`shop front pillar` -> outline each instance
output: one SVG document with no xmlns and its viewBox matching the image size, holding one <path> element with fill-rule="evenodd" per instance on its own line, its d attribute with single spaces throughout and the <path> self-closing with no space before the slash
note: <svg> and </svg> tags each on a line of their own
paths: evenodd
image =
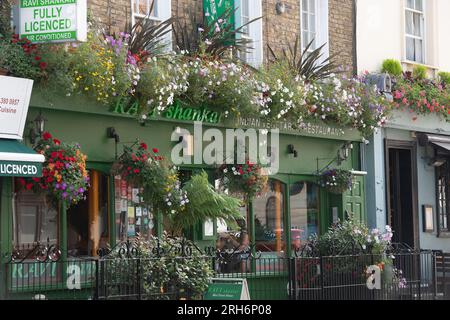
<svg viewBox="0 0 450 320">
<path fill-rule="evenodd" d="M 12 242 L 12 197 L 13 193 L 12 184 L 12 178 L 0 178 L 0 299 L 4 299 L 6 296 L 7 280 L 5 264 L 8 260 L 11 252 Z"/>
<path fill-rule="evenodd" d="M 88 216 L 89 234 L 90 250 L 92 256 L 97 256 L 99 245 L 100 238 L 99 233 L 99 173 L 93 170 L 91 173 L 91 187 L 89 188 L 88 199 L 89 206 L 88 207 Z"/>
</svg>

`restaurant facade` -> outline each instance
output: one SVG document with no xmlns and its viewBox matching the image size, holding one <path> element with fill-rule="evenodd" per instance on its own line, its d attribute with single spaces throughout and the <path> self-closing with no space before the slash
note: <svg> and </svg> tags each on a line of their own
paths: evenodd
<svg viewBox="0 0 450 320">
<path fill-rule="evenodd" d="M 6 257 L 16 250 L 29 250 L 38 244 L 56 245 L 60 249 L 63 260 L 79 257 L 97 257 L 101 248 L 112 247 L 121 242 L 151 235 L 161 235 L 165 230 L 163 216 L 149 207 L 142 206 L 138 196 L 139 190 L 112 173 L 112 167 L 123 151 L 124 146 L 134 144 L 138 140 L 158 149 L 160 154 L 169 156 L 179 141 L 172 141 L 171 137 L 173 132 L 182 128 L 194 133 L 194 122 L 187 120 L 175 120 L 162 117 L 150 121 L 144 126 L 140 125 L 135 117 L 115 112 L 114 108 L 108 109 L 80 97 L 50 97 L 35 89 L 32 96 L 25 132 L 31 133 L 36 118 L 46 118 L 44 130 L 62 141 L 78 143 L 87 158 L 87 167 L 90 178 L 90 186 L 84 200 L 67 210 L 64 206 L 55 206 L 47 200 L 45 194 L 36 193 L 20 188 L 15 174 L 1 177 L 1 218 L 2 256 Z M 345 217 L 346 213 L 353 213 L 360 221 L 366 221 L 364 191 L 364 173 L 360 171 L 360 133 L 356 130 L 337 128 L 323 123 L 309 124 L 305 129 L 296 129 L 289 123 L 274 124 L 270 127 L 259 119 L 246 118 L 221 121 L 215 124 L 203 123 L 204 130 L 213 127 L 223 132 L 227 129 L 248 128 L 267 130 L 275 127 L 280 130 L 278 146 L 270 151 L 279 153 L 279 171 L 269 178 L 269 188 L 242 210 L 244 224 L 237 230 L 231 230 L 219 221 L 209 221 L 185 231 L 185 235 L 200 246 L 215 246 L 218 238 L 244 230 L 249 234 L 250 241 L 264 257 L 289 257 L 314 233 L 323 233 L 334 222 Z M 318 184 L 318 173 L 337 161 L 341 161 L 341 167 L 356 171 L 352 190 L 340 195 L 329 193 Z M 187 176 L 205 169 L 213 186 L 217 178 L 217 165 L 180 165 L 180 173 Z M 30 135 L 26 135 L 20 146 L 31 148 Z M 203 150 L 208 146 L 208 142 L 203 142 Z M 14 276 L 22 275 L 18 271 Z"/>
</svg>

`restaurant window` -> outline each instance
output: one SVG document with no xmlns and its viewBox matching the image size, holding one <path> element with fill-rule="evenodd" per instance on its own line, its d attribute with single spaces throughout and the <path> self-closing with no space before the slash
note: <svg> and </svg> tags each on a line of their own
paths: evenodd
<svg viewBox="0 0 450 320">
<path fill-rule="evenodd" d="M 448 162 L 445 162 L 444 164 L 436 168 L 437 200 L 437 209 L 438 207 L 437 213 L 439 232 L 449 232 L 449 197 L 449 173 Z"/>
<path fill-rule="evenodd" d="M 118 176 L 116 176 L 114 181 L 115 189 L 116 235 L 116 241 L 124 241 L 129 238 L 133 238 L 139 235 L 142 239 L 149 239 L 151 235 L 155 235 L 155 216 L 151 206 L 143 204 L 143 200 L 140 196 L 142 190 Z"/>
<path fill-rule="evenodd" d="M 312 45 L 308 48 L 308 52 L 311 52 L 324 44 L 326 44 L 322 50 L 323 55 L 321 59 L 325 60 L 329 55 L 328 36 L 328 0 L 300 0 L 301 14 L 300 20 L 301 28 L 301 43 L 302 51 L 305 50 L 308 44 L 313 41 Z"/>
<path fill-rule="evenodd" d="M 406 4 L 405 13 L 405 30 L 406 52 L 406 59 L 410 61 L 421 63 L 425 63 L 424 50 L 425 23 L 424 8 L 424 0 L 407 0 Z"/>
<path fill-rule="evenodd" d="M 132 0 L 132 25 L 135 25 L 136 22 L 143 19 L 147 19 L 150 20 L 151 24 L 158 24 L 170 18 L 171 16 L 171 0 Z M 171 32 L 169 32 L 163 36 L 165 43 L 170 44 L 172 40 L 172 36 Z"/>
<path fill-rule="evenodd" d="M 291 230 L 291 235 L 292 249 L 299 249 L 311 235 L 319 233 L 319 186 L 313 183 L 300 181 L 290 185 L 290 208 Z"/>
<path fill-rule="evenodd" d="M 284 204 L 285 186 L 279 181 L 272 179 L 270 179 L 268 183 L 268 187 L 266 191 L 261 194 L 261 196 L 254 199 L 253 204 L 255 220 L 254 222 L 255 228 L 255 237 L 256 251 L 260 251 L 265 255 L 273 255 L 273 253 L 280 255 L 284 254 L 285 250 L 284 221 Z"/>
<path fill-rule="evenodd" d="M 237 35 L 244 39 L 248 40 L 248 46 L 247 50 L 238 52 L 239 58 L 246 63 L 256 68 L 257 68 L 262 64 L 263 56 L 262 22 L 260 18 L 247 25 L 241 29 L 241 33 Z M 237 0 L 235 3 L 236 9 L 236 28 L 243 26 L 253 20 L 262 16 L 262 5 L 261 0 Z"/>
<path fill-rule="evenodd" d="M 37 242 L 44 243 L 57 244 L 58 240 L 58 211 L 48 199 L 45 194 L 37 193 L 16 188 L 14 200 L 14 213 L 13 217 L 14 239 L 14 244 L 19 249 L 24 246 L 29 247 L 33 247 Z"/>
</svg>

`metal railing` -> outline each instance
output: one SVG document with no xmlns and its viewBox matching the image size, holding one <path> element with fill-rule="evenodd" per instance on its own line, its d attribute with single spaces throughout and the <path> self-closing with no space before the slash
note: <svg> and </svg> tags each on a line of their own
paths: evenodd
<svg viewBox="0 0 450 320">
<path fill-rule="evenodd" d="M 174 268 L 185 265 L 188 259 L 205 259 L 210 267 L 211 274 L 216 278 L 246 278 L 251 300 L 278 299 L 309 300 L 416 300 L 449 298 L 450 255 L 437 251 L 410 251 L 393 253 L 388 256 L 362 254 L 354 255 L 311 257 L 304 256 L 286 257 L 269 257 L 251 250 L 244 252 L 216 252 L 211 256 L 211 250 L 200 256 L 185 255 L 186 250 L 182 250 L 179 257 L 165 257 L 163 253 L 156 249 L 156 255 L 143 257 L 128 243 L 120 255 L 112 256 L 108 255 L 98 258 L 69 258 L 61 260 L 55 249 L 43 251 L 38 255 L 22 257 L 14 256 L 3 265 L 8 299 L 125 299 L 146 300 L 175 299 L 202 299 L 202 295 L 170 277 L 172 270 L 165 270 L 164 265 Z M 369 266 L 377 266 L 380 270 L 380 288 L 369 289 L 368 281 L 375 285 L 376 279 L 371 276 Z"/>
</svg>

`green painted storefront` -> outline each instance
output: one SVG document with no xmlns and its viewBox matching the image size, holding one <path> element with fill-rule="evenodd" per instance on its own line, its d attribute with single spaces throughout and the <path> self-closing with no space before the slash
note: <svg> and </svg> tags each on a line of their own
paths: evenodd
<svg viewBox="0 0 450 320">
<path fill-rule="evenodd" d="M 124 144 L 132 144 L 137 138 L 145 141 L 150 148 L 157 147 L 162 155 L 169 155 L 177 142 L 172 142 L 170 137 L 176 127 L 182 127 L 193 133 L 193 123 L 189 121 L 177 121 L 165 119 L 151 120 L 144 126 L 140 125 L 135 117 L 113 113 L 105 107 L 93 104 L 89 99 L 67 97 L 56 97 L 35 89 L 31 102 L 28 118 L 30 122 L 41 112 L 47 119 L 45 130 L 51 132 L 53 136 L 64 142 L 78 142 L 87 156 L 88 168 L 108 175 L 117 153 L 119 156 Z M 279 182 L 283 189 L 283 234 L 287 256 L 291 255 L 291 227 L 290 189 L 292 185 L 299 181 L 308 182 L 316 182 L 316 171 L 324 167 L 335 158 L 338 152 L 346 142 L 354 142 L 348 160 L 342 161 L 341 168 L 361 170 L 359 144 L 361 137 L 357 131 L 345 129 L 344 133 L 326 124 L 321 124 L 301 132 L 293 130 L 288 126 L 281 128 L 279 143 L 279 156 L 280 168 L 278 173 L 270 178 Z M 366 221 L 364 190 L 364 176 L 357 176 L 352 191 L 342 195 L 333 195 L 320 188 L 319 195 L 319 232 L 326 230 L 336 216 L 342 219 L 346 209 L 354 213 L 357 218 Z M 0 181 L 1 200 L 0 205 L 0 247 L 4 263 L 5 254 L 10 253 L 13 246 L 13 202 L 12 198 L 13 178 L 2 177 Z M 287 288 L 287 275 L 273 275 L 260 273 L 251 276 L 248 281 L 250 289 L 255 288 L 262 290 L 278 287 Z M 108 243 L 114 247 L 116 241 L 116 234 L 114 198 L 114 179 L 109 179 L 107 192 L 109 205 L 108 216 Z M 63 258 L 67 258 L 67 230 L 68 216 L 65 208 L 60 208 L 58 219 L 58 241 L 63 253 Z M 216 234 L 212 236 L 204 236 L 201 224 L 185 233 L 200 245 L 215 246 Z M 225 120 L 213 126 L 222 131 L 228 128 L 266 126 L 260 122 Z M 248 226 L 250 238 L 255 239 L 254 206 L 249 205 Z M 200 165 L 189 165 L 182 168 L 188 170 L 206 169 L 213 178 L 214 168 Z M 113 127 L 120 136 L 120 143 L 116 145 L 115 141 L 107 136 L 108 127 Z M 163 232 L 162 215 L 156 215 L 155 234 Z M 5 294 L 6 275 L 2 266 L 1 294 Z M 288 145 L 293 145 L 298 154 L 297 159 L 288 153 Z M 276 298 L 283 298 L 282 290 L 273 290 Z M 74 292 L 66 292 L 67 297 L 74 296 Z M 206 123 L 205 128 L 213 125 Z M 30 143 L 26 137 L 24 143 Z M 209 143 L 203 142 L 203 148 Z"/>
</svg>

